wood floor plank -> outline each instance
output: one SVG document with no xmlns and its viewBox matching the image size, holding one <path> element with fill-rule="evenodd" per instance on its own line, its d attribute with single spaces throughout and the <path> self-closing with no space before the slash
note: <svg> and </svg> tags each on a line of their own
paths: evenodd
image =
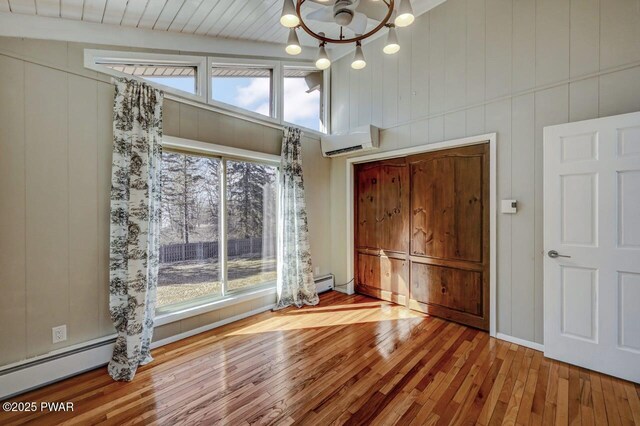
<svg viewBox="0 0 640 426">
<path fill-rule="evenodd" d="M 74 412 L 0 413 L 0 424 L 74 425 L 97 424 L 125 426 L 141 424 L 172 425 L 178 424 L 287 425 L 371 424 L 376 425 L 472 425 L 507 424 L 530 425 L 564 424 L 599 425 L 640 425 L 640 386 L 635 384 L 545 358 L 541 352 L 491 338 L 484 332 L 408 310 L 404 307 L 358 295 L 348 296 L 335 291 L 322 295 L 320 306 L 263 313 L 153 350 L 154 362 L 141 368 L 132 383 L 112 382 L 104 367 L 22 395 L 11 401 L 68 401 L 74 403 Z"/>
<path fill-rule="evenodd" d="M 592 372 L 590 373 L 591 389 L 592 400 L 594 411 L 594 417 L 596 421 L 596 424 L 607 424 L 608 422 L 607 414 L 602 386 L 600 376 L 599 374 Z"/>
</svg>

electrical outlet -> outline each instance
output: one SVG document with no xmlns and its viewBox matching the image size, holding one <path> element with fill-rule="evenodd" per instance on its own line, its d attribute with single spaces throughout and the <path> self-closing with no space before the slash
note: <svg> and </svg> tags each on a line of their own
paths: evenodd
<svg viewBox="0 0 640 426">
<path fill-rule="evenodd" d="M 66 325 L 60 325 L 62 326 L 53 327 L 52 330 L 52 343 L 54 344 L 62 342 L 66 340 L 67 340 L 67 330 Z"/>
</svg>

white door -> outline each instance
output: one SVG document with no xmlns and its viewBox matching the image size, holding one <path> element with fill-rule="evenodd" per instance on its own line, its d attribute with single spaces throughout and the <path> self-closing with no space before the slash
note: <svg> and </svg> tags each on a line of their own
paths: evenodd
<svg viewBox="0 0 640 426">
<path fill-rule="evenodd" d="M 544 338 L 545 356 L 640 383 L 640 112 L 548 127 L 544 131 Z"/>
</svg>

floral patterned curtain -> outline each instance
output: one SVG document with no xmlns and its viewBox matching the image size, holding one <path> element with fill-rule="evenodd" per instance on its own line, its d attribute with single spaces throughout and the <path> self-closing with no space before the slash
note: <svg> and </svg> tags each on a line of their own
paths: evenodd
<svg viewBox="0 0 640 426">
<path fill-rule="evenodd" d="M 117 79 L 114 106 L 111 208 L 110 249 L 110 313 L 118 334 L 113 355 L 108 367 L 109 374 L 117 381 L 131 381 L 138 366 L 152 361 L 150 351 L 155 309 L 159 247 L 160 193 L 160 173 L 162 149 L 162 111 L 163 93 L 143 83 L 128 79 Z"/>
<path fill-rule="evenodd" d="M 296 128 L 287 127 L 284 131 L 281 160 L 280 177 L 278 255 L 277 294 L 277 301 L 276 310 L 292 305 L 299 307 L 305 305 L 316 305 L 319 301 L 315 284 L 313 279 L 311 259 L 308 238 L 308 228 L 304 192 L 301 146 L 301 130 Z"/>
</svg>

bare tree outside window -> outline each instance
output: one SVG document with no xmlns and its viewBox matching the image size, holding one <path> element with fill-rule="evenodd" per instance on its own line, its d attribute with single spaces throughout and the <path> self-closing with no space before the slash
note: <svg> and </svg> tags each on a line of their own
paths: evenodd
<svg viewBox="0 0 640 426">
<path fill-rule="evenodd" d="M 228 290 L 233 291 L 275 280 L 276 276 L 276 171 L 275 167 L 254 163 L 238 161 L 227 161 L 227 207 L 229 247 Z"/>
<path fill-rule="evenodd" d="M 157 309 L 166 310 L 174 305 L 195 302 L 201 299 L 224 295 L 222 263 L 220 258 L 222 240 L 220 221 L 224 218 L 221 212 L 221 179 L 226 179 L 227 185 L 226 203 L 227 231 L 227 291 L 237 291 L 274 281 L 276 272 L 276 168 L 268 165 L 239 161 L 226 161 L 226 176 L 222 176 L 222 159 L 168 151 L 163 153 L 162 177 L 162 215 L 160 235 L 161 243 Z"/>
</svg>

